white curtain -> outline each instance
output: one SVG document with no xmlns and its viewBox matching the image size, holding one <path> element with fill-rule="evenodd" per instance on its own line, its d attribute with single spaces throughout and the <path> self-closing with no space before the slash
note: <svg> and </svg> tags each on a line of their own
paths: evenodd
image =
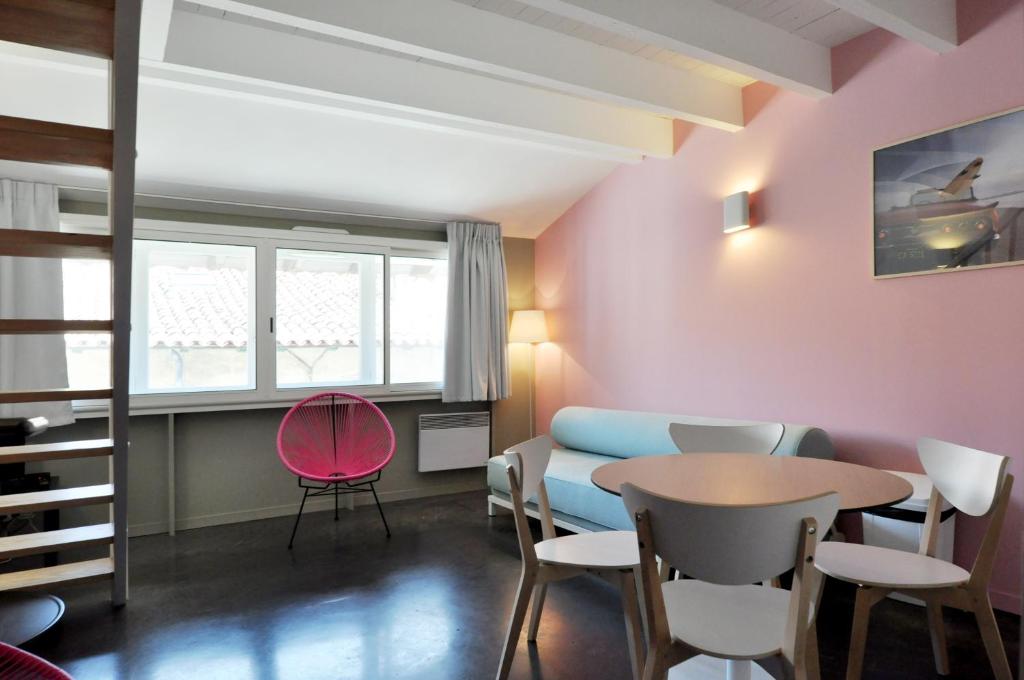
<svg viewBox="0 0 1024 680">
<path fill-rule="evenodd" d="M 63 294 L 61 260 L 51 258 L 24 258 L 0 257 L 0 318 L 63 319 Z M 68 380 L 64 338 L 60 335 L 0 335 L 0 390 L 57 388 L 68 387 Z M 5 180 L 0 180 L 0 229 L 9 228 L 43 231 L 59 231 L 58 189 L 53 185 Z M 52 426 L 74 423 L 70 402 L 55 403 L 0 405 L 0 417 L 46 417 Z"/>
<path fill-rule="evenodd" d="M 454 222 L 448 224 L 448 268 L 449 272 L 443 401 L 491 401 L 509 397 L 509 376 L 507 346 L 507 280 L 500 225 Z"/>
</svg>

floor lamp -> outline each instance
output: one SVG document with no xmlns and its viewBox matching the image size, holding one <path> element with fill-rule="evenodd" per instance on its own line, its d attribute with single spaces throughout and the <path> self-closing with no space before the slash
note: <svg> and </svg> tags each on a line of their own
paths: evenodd
<svg viewBox="0 0 1024 680">
<path fill-rule="evenodd" d="M 513 313 L 509 334 L 509 343 L 524 343 L 530 345 L 529 353 L 530 353 L 528 394 L 529 404 L 529 430 L 531 439 L 534 433 L 533 393 L 534 381 L 534 344 L 548 341 L 548 336 L 544 310 L 520 310 Z"/>
</svg>

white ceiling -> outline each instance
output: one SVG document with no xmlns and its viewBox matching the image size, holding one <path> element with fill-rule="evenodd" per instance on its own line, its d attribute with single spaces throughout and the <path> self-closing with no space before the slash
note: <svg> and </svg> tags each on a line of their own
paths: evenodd
<svg viewBox="0 0 1024 680">
<path fill-rule="evenodd" d="M 942 52 L 955 46 L 954 0 L 933 0 L 945 10 L 902 12 L 873 0 L 647 0 L 645 12 L 618 0 L 345 0 L 145 0 L 138 129 L 138 191 L 161 196 L 429 220 L 476 219 L 501 222 L 507 235 L 535 237 L 619 164 L 673 155 L 672 117 L 734 131 L 742 126 L 741 88 L 758 78 L 819 98 L 831 93 L 829 47 L 871 29 L 874 25 L 835 6 L 872 15 L 872 20 Z M 97 60 L 0 42 L 0 114 L 99 126 L 106 125 L 106 65 Z M 0 163 L 0 175 L 55 182 L 72 187 L 103 187 L 103 174 L 72 168 L 18 165 Z"/>
<path fill-rule="evenodd" d="M 461 3 L 579 38 L 677 68 L 693 72 L 742 87 L 756 81 L 754 78 L 665 49 L 546 11 L 517 0 L 454 0 Z M 823 0 L 713 0 L 718 4 L 728 7 L 826 47 L 832 47 L 874 29 L 874 25 L 834 6 Z"/>
<path fill-rule="evenodd" d="M 618 35 L 609 31 L 527 5 L 517 0 L 454 0 L 463 4 L 502 15 L 631 54 L 683 70 L 696 72 L 704 76 L 742 87 L 754 82 L 753 78 L 637 40 Z"/>
<path fill-rule="evenodd" d="M 192 91 L 145 79 L 140 86 L 137 174 L 139 192 L 201 199 L 232 200 L 270 205 L 433 219 L 466 217 L 501 222 L 508 236 L 534 236 L 617 165 L 614 161 L 590 158 L 528 144 L 380 122 L 333 112 L 312 110 L 211 91 Z M 106 125 L 105 78 L 102 74 L 52 68 L 42 63 L 0 63 L 0 91 L 19 94 L 0 100 L 0 114 L 100 126 Z M 102 187 L 103 174 L 73 167 L 13 165 L 0 165 L 3 175 L 52 180 L 72 186 Z"/>
<path fill-rule="evenodd" d="M 833 47 L 874 29 L 875 25 L 843 10 L 824 0 L 715 0 L 718 4 L 729 7 L 823 46 Z"/>
</svg>

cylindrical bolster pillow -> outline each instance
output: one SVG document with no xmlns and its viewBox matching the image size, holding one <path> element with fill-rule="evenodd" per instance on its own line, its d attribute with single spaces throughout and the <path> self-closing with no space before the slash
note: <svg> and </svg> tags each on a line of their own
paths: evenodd
<svg viewBox="0 0 1024 680">
<path fill-rule="evenodd" d="M 623 458 L 648 455 L 679 453 L 668 432 L 668 424 L 675 421 L 672 416 L 653 413 L 569 406 L 560 409 L 552 419 L 551 436 L 565 448 L 596 453 Z"/>
<path fill-rule="evenodd" d="M 795 437 L 788 442 L 785 435 L 776 452 L 778 454 L 784 445 L 788 445 L 791 455 L 810 458 L 835 459 L 835 452 L 833 443 L 827 432 L 819 428 L 802 426 L 792 426 L 794 432 L 790 433 L 791 426 L 786 426 L 788 435 Z"/>
<path fill-rule="evenodd" d="M 674 453 L 679 453 L 668 432 L 669 424 L 677 422 L 692 424 L 717 425 L 743 425 L 756 423 L 751 421 L 573 406 L 569 406 L 559 410 L 552 419 L 550 435 L 565 448 L 623 458 Z M 830 437 L 822 429 L 800 425 L 786 424 L 783 437 L 775 451 L 775 455 L 792 455 L 829 459 L 834 458 L 834 451 Z"/>
</svg>

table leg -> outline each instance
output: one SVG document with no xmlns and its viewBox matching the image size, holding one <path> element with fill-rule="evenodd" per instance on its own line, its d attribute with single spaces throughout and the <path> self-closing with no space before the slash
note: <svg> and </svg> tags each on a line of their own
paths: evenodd
<svg viewBox="0 0 1024 680">
<path fill-rule="evenodd" d="M 751 680 L 752 661 L 742 661 L 730 660 L 726 662 L 726 680 Z"/>
</svg>

